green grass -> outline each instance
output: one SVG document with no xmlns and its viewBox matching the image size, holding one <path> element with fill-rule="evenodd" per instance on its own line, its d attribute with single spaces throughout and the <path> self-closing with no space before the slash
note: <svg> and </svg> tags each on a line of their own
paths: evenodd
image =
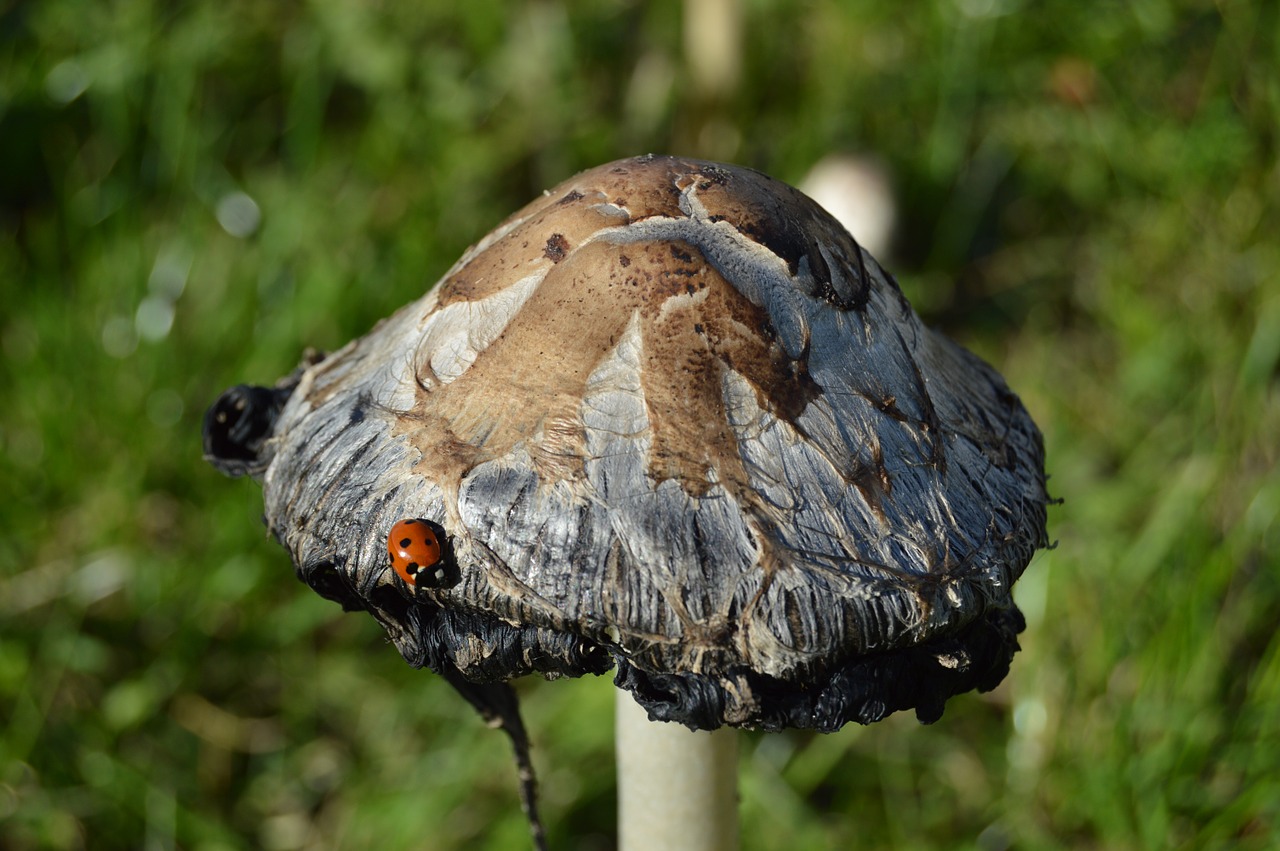
<svg viewBox="0 0 1280 851">
<path fill-rule="evenodd" d="M 305 347 L 336 348 L 418 294 L 506 213 L 576 170 L 633 153 L 664 151 L 732 159 L 794 182 L 827 151 L 875 152 L 893 171 L 904 221 L 889 264 L 922 312 L 1002 369 L 1046 432 L 1056 548 L 1037 557 L 1017 590 L 1030 624 L 1009 680 L 992 695 L 959 697 L 931 728 L 904 717 L 831 735 L 745 735 L 741 777 L 744 848 L 1272 848 L 1280 842 L 1280 327 L 1280 11 L 1274 4 L 1151 0 L 1130 4 L 946 0 L 922 4 L 744 2 L 742 79 L 730 93 L 701 96 L 689 75 L 677 2 L 396 4 L 20 0 L 0 7 L 0 845 L 5 848 L 304 849 L 513 848 L 526 842 L 507 745 L 435 677 L 406 668 L 370 618 L 343 614 L 296 582 L 283 551 L 263 537 L 257 487 L 221 478 L 199 460 L 200 414 L 231 383 L 271 381 L 292 368 Z M 611 687 L 605 681 L 521 683 L 555 847 L 612 847 Z M 251 223 L 236 192 L 253 199 L 261 224 L 242 237 Z"/>
</svg>

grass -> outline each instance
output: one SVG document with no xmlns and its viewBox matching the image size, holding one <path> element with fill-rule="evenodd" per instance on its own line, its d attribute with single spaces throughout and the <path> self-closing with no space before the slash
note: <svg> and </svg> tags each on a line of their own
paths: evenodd
<svg viewBox="0 0 1280 851">
<path fill-rule="evenodd" d="M 1275 472 L 1280 421 L 1279 9 L 1267 3 L 1150 0 L 1132 4 L 947 0 L 921 4 L 744 2 L 740 79 L 726 90 L 700 89 L 684 51 L 678 2 L 399 4 L 19 0 L 0 8 L 0 725 L 0 845 L 6 848 L 287 849 L 515 848 L 526 842 L 506 744 L 436 678 L 406 668 L 369 618 L 343 614 L 296 582 L 282 551 L 262 536 L 256 486 L 220 478 L 199 459 L 199 417 L 223 387 L 285 374 L 308 346 L 334 349 L 419 293 L 507 212 L 579 168 L 650 149 L 730 159 L 795 182 L 827 151 L 873 151 L 893 171 L 903 222 L 889 264 L 921 312 L 1001 368 L 1044 429 L 1055 495 L 1050 532 L 1060 546 L 1037 557 L 1017 590 L 1030 624 L 1009 680 L 992 695 L 962 697 L 930 728 L 903 717 L 830 735 L 745 735 L 741 779 L 744 848 L 1270 848 L 1280 840 L 1280 479 Z M 611 686 L 590 682 L 521 683 L 555 846 L 612 848 Z"/>
</svg>

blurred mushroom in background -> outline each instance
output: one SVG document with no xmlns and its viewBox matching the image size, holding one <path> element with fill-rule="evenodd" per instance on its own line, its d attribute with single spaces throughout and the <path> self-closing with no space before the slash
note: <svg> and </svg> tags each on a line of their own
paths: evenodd
<svg viewBox="0 0 1280 851">
<path fill-rule="evenodd" d="M 889 258 L 897 214 L 891 179 L 886 165 L 873 157 L 848 154 L 831 154 L 818 161 L 801 181 L 798 187 L 843 225 L 861 246 L 882 262 Z"/>
</svg>

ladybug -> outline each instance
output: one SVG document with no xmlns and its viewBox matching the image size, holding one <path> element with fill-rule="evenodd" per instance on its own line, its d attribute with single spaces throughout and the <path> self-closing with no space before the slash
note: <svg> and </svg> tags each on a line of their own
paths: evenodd
<svg viewBox="0 0 1280 851">
<path fill-rule="evenodd" d="M 405 519 L 395 523 L 388 536 L 388 549 L 392 568 L 399 577 L 412 588 L 422 587 L 438 587 L 445 584 L 447 576 L 444 548 L 442 544 L 443 530 L 434 524 L 422 519 Z"/>
</svg>

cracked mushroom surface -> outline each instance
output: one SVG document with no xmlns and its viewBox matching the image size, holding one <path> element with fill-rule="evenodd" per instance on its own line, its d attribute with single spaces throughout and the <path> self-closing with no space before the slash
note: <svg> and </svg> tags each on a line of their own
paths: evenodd
<svg viewBox="0 0 1280 851">
<path fill-rule="evenodd" d="M 1042 437 L 1020 402 L 993 368 L 920 322 L 895 282 L 828 214 L 797 190 L 749 169 L 679 158 L 648 156 L 611 163 L 574 176 L 512 216 L 464 255 L 436 286 L 362 337 L 328 356 L 310 358 L 273 388 L 233 387 L 212 407 L 206 422 L 206 455 L 226 473 L 253 475 L 263 483 L 267 526 L 288 551 L 301 578 L 322 595 L 376 616 L 407 661 L 442 672 L 485 712 L 485 686 L 535 671 L 551 676 L 616 671 L 616 680 L 656 718 L 693 726 L 804 727 L 827 731 L 909 708 L 932 721 L 955 692 L 995 687 L 1007 671 L 1023 624 L 1010 592 L 1035 550 L 1046 544 Z M 413 585 L 391 568 L 387 532 L 404 518 L 420 518 L 439 530 L 448 567 Z"/>
</svg>

